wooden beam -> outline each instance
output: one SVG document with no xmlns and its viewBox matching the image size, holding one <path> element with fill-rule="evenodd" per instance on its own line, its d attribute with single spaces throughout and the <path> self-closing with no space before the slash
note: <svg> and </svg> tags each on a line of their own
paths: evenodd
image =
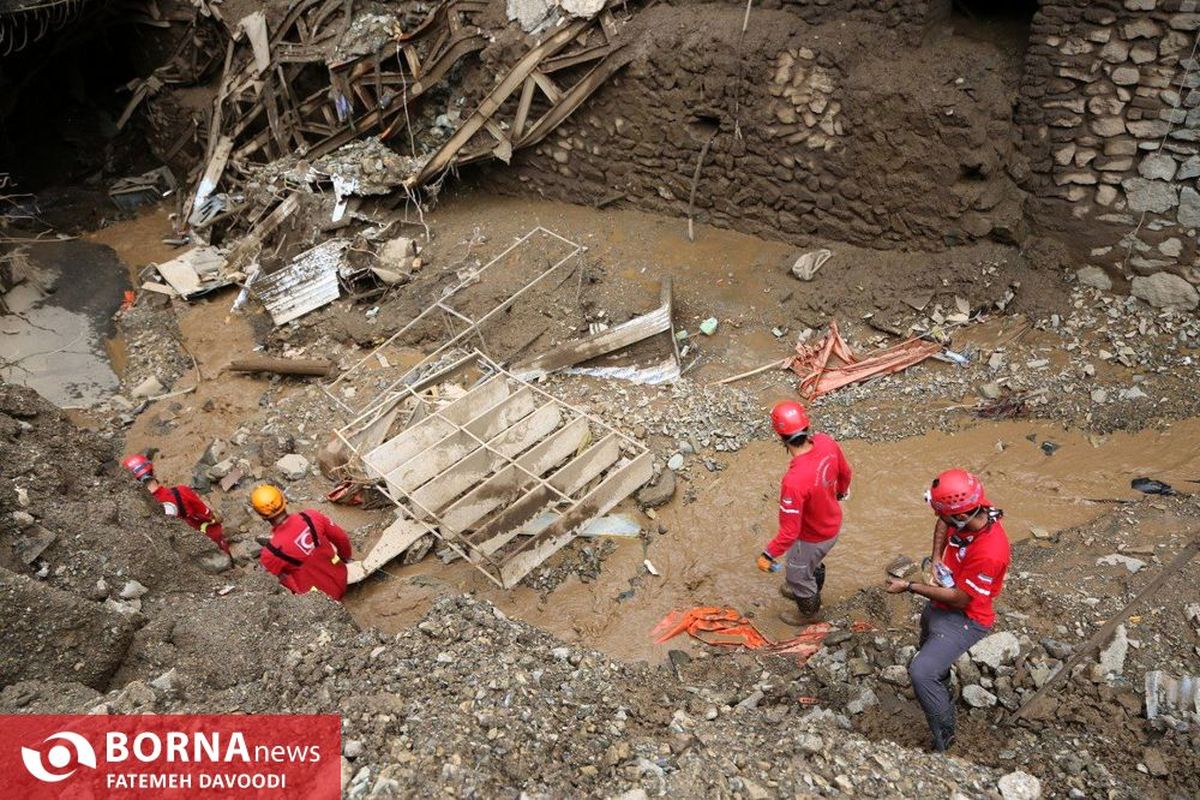
<svg viewBox="0 0 1200 800">
<path fill-rule="evenodd" d="M 520 139 L 526 123 L 531 106 L 535 88 L 537 83 L 530 77 L 525 80 L 522 87 L 522 91 L 514 119 L 512 130 L 512 139 Z"/>
<path fill-rule="evenodd" d="M 269 372 L 282 375 L 312 376 L 325 377 L 331 376 L 336 370 L 336 366 L 334 362 L 327 359 L 300 359 L 278 358 L 259 356 L 252 356 L 232 361 L 229 365 L 229 370 L 233 372 Z"/>
<path fill-rule="evenodd" d="M 246 236 L 242 238 L 229 254 L 226 264 L 227 271 L 232 272 L 240 271 L 242 267 L 261 247 L 265 238 L 283 223 L 299 207 L 299 195 L 294 193 L 287 197 L 263 220 Z"/>
<path fill-rule="evenodd" d="M 610 473 L 601 483 L 542 532 L 522 543 L 516 553 L 505 558 L 500 568 L 502 583 L 505 588 L 512 588 L 527 574 L 574 538 L 579 527 L 590 519 L 606 513 L 623 499 L 643 485 L 652 477 L 652 454 L 646 451 Z"/>
<path fill-rule="evenodd" d="M 499 110 L 502 105 L 536 68 L 540 61 L 562 49 L 590 23 L 586 20 L 579 20 L 565 26 L 551 35 L 543 42 L 526 53 L 500 82 L 481 102 L 478 108 L 465 120 L 447 141 L 428 161 L 419 173 L 411 181 L 420 186 L 450 165 L 458 153 L 495 113 Z"/>
<path fill-rule="evenodd" d="M 552 104 L 559 102 L 563 96 L 563 92 L 552 79 L 539 70 L 534 70 L 531 76 L 538 86 L 548 98 Z"/>
<path fill-rule="evenodd" d="M 540 355 L 512 366 L 510 371 L 519 379 L 530 380 L 545 376 L 550 373 L 626 347 L 670 329 L 673 310 L 672 283 L 669 277 L 663 280 L 660 292 L 660 305 L 657 309 L 596 334 L 562 344 Z"/>
<path fill-rule="evenodd" d="M 471 389 L 464 395 L 439 410 L 438 414 L 458 427 L 463 427 L 508 396 L 509 388 L 506 377 L 501 374 L 496 374 Z"/>
<path fill-rule="evenodd" d="M 1126 621 L 1136 608 L 1144 601 L 1157 593 L 1168 580 L 1185 567 L 1200 550 L 1200 536 L 1190 542 L 1138 595 L 1094 633 L 1092 637 L 1081 647 L 1076 650 L 1043 685 L 1031 696 L 1021 706 L 1011 717 L 1014 722 L 1023 718 L 1043 698 L 1056 688 L 1058 684 L 1069 677 L 1073 668 L 1097 649 L 1112 636 L 1117 627 Z"/>
<path fill-rule="evenodd" d="M 597 443 L 579 455 L 552 476 L 548 482 L 556 489 L 566 495 L 572 495 L 586 485 L 619 459 L 621 451 L 619 437 L 614 433 L 610 433 Z"/>
</svg>

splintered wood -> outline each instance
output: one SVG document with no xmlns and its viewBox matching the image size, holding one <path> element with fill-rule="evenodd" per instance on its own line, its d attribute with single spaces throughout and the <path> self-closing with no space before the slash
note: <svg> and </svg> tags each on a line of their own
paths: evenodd
<svg viewBox="0 0 1200 800">
<path fill-rule="evenodd" d="M 414 392 L 409 400 L 423 406 L 417 421 L 360 456 L 368 476 L 379 481 L 401 511 L 350 579 L 360 580 L 398 555 L 426 532 L 432 532 L 501 587 L 509 588 L 569 542 L 589 519 L 602 515 L 649 480 L 652 474 L 651 455 L 644 446 L 507 372 L 476 351 L 472 364 L 489 374 L 456 399 L 442 401 Z"/>
</svg>

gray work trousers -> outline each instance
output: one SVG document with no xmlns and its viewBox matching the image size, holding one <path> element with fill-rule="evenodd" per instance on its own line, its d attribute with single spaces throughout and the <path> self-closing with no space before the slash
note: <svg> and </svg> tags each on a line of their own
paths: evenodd
<svg viewBox="0 0 1200 800">
<path fill-rule="evenodd" d="M 836 536 L 827 540 L 815 543 L 797 540 L 786 553 L 786 566 L 785 579 L 795 598 L 800 599 L 814 598 L 820 591 L 817 576 L 817 571 L 837 540 Z"/>
<path fill-rule="evenodd" d="M 955 724 L 955 710 L 950 688 L 950 668 L 959 657 L 977 642 L 989 634 L 990 630 L 970 619 L 961 611 L 936 608 L 928 602 L 920 617 L 920 649 L 909 666 L 909 673 L 915 694 L 925 714 L 931 730 L 936 736 L 939 731 L 952 732 Z"/>
</svg>

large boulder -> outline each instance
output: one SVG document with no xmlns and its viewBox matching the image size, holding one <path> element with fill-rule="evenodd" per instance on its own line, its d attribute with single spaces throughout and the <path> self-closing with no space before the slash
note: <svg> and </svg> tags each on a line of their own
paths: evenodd
<svg viewBox="0 0 1200 800">
<path fill-rule="evenodd" d="M 994 670 L 1005 664 L 1012 662 L 1020 652 L 1020 642 L 1012 632 L 1004 631 L 989 636 L 981 640 L 968 650 L 971 660 L 978 664 L 983 664 Z"/>
<path fill-rule="evenodd" d="M 1134 296 L 1143 300 L 1155 308 L 1173 308 L 1185 310 L 1195 310 L 1200 303 L 1200 293 L 1187 281 L 1174 273 L 1161 272 L 1148 276 L 1135 276 L 1131 282 L 1131 291 Z"/>
</svg>

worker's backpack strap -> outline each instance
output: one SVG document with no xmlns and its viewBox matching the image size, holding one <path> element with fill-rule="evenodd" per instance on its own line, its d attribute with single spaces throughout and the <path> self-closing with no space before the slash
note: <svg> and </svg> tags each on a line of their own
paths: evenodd
<svg viewBox="0 0 1200 800">
<path fill-rule="evenodd" d="M 174 497 L 177 510 L 177 515 L 180 519 L 184 519 L 186 517 L 186 513 L 181 494 L 178 487 L 171 487 L 170 491 Z"/>
<path fill-rule="evenodd" d="M 316 527 L 312 520 L 306 512 L 299 512 L 299 514 L 303 519 L 308 527 L 313 537 L 314 547 L 320 547 L 320 542 Z"/>
<path fill-rule="evenodd" d="M 263 545 L 267 550 L 280 559 L 296 567 L 302 566 L 303 562 L 300 560 L 290 556 L 269 542 Z"/>
</svg>

